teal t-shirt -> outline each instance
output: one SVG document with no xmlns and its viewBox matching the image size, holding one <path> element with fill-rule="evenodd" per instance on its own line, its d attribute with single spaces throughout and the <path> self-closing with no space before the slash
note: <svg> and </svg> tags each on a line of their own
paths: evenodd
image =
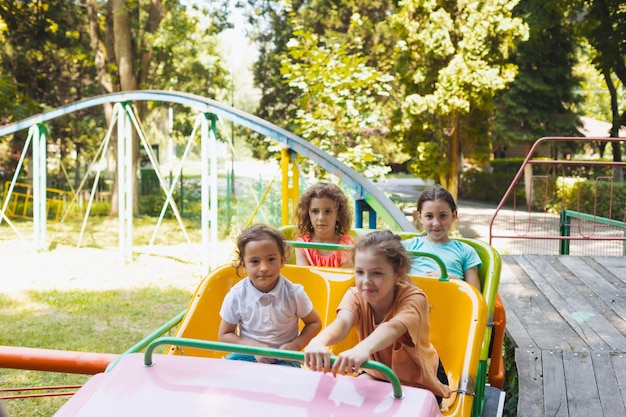
<svg viewBox="0 0 626 417">
<path fill-rule="evenodd" d="M 441 244 L 436 244 L 429 241 L 425 235 L 402 241 L 407 250 L 432 253 L 438 256 L 446 266 L 448 272 L 464 280 L 464 271 L 476 266 L 480 268 L 482 263 L 476 251 L 469 245 L 463 242 L 453 239 L 449 242 Z M 429 270 L 440 271 L 440 268 L 435 260 L 422 256 L 416 256 L 412 258 L 410 274 L 425 276 Z"/>
</svg>

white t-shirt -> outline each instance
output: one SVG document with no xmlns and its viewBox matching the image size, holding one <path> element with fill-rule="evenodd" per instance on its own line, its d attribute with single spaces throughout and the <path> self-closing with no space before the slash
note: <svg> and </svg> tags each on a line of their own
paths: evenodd
<svg viewBox="0 0 626 417">
<path fill-rule="evenodd" d="M 308 315 L 313 309 L 312 303 L 301 284 L 294 284 L 281 275 L 276 286 L 269 293 L 258 291 L 247 277 L 233 286 L 224 299 L 220 312 L 221 318 L 229 323 L 238 325 L 239 331 L 239 336 L 245 340 L 251 340 L 266 344 L 273 348 L 278 348 L 282 345 L 295 339 L 299 334 L 299 319 Z"/>
</svg>

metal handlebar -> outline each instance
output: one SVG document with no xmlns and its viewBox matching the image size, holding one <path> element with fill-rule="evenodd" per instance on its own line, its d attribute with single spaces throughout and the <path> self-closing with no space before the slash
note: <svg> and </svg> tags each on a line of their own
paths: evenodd
<svg viewBox="0 0 626 417">
<path fill-rule="evenodd" d="M 354 247 L 351 245 L 328 244 L 324 243 L 307 242 L 287 240 L 284 242 L 295 248 L 309 248 L 319 250 L 334 250 L 351 251 Z M 428 252 L 408 251 L 409 256 L 424 256 L 433 259 L 439 266 L 441 274 L 439 278 L 440 281 L 449 281 L 449 277 L 447 269 L 443 261 L 436 255 Z"/>
<path fill-rule="evenodd" d="M 169 337 L 160 337 L 149 344 L 144 354 L 144 366 L 153 366 L 152 353 L 157 346 L 166 344 L 180 346 L 195 348 L 238 353 L 271 357 L 288 360 L 304 362 L 304 352 L 283 350 L 272 348 L 265 348 L 203 340 L 185 338 Z M 361 365 L 361 368 L 376 370 L 384 375 L 392 385 L 394 398 L 399 399 L 403 397 L 402 387 L 398 377 L 389 367 L 379 362 L 369 360 Z M 331 359 L 331 364 L 338 358 L 332 354 Z"/>
</svg>

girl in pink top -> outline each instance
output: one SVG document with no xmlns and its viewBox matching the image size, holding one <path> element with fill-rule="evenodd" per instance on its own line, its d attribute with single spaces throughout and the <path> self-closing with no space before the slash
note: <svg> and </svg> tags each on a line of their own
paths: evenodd
<svg viewBox="0 0 626 417">
<path fill-rule="evenodd" d="M 352 224 L 352 217 L 347 198 L 337 185 L 321 182 L 312 186 L 301 195 L 295 211 L 299 236 L 297 241 L 333 244 L 353 245 L 354 241 L 348 233 Z M 296 251 L 296 263 L 302 265 L 337 267 L 352 267 L 352 256 L 350 251 L 319 250 L 299 247 Z"/>
<path fill-rule="evenodd" d="M 402 384 L 431 390 L 439 402 L 450 395 L 447 377 L 436 350 L 430 341 L 429 306 L 426 294 L 412 283 L 407 275 L 411 260 L 399 237 L 389 231 L 375 231 L 361 238 L 355 246 L 354 255 L 356 286 L 349 289 L 338 307 L 336 319 L 311 340 L 305 350 L 305 363 L 311 370 L 344 374 L 356 372 L 365 361 L 372 359 L 387 365 L 396 373 Z M 352 327 L 356 327 L 360 342 L 352 348 L 340 353 L 331 367 L 330 362 L 331 353 L 328 347 L 346 338 Z M 385 379 L 383 375 L 373 370 L 368 369 L 360 372 L 359 377 L 374 379 Z"/>
</svg>

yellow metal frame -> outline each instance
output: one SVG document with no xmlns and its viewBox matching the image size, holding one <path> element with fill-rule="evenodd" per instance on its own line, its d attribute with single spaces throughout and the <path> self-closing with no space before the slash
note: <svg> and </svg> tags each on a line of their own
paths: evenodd
<svg viewBox="0 0 626 417">
<path fill-rule="evenodd" d="M 10 197 L 11 201 L 7 205 L 6 216 L 10 218 L 20 218 L 30 220 L 34 219 L 32 215 L 28 216 L 28 207 L 30 202 L 34 199 L 33 190 L 33 185 L 25 183 L 14 183 L 15 188 L 12 191 Z M 56 207 L 55 216 L 50 221 L 58 222 L 64 211 L 64 206 L 74 199 L 74 194 L 68 191 L 52 188 L 46 188 L 46 193 L 56 197 L 46 197 L 46 206 L 45 213 L 47 218 L 52 207 Z M 6 182 L 3 196 L 7 196 L 10 185 L 10 182 Z M 21 212 L 17 209 L 20 201 L 23 201 L 23 206 Z M 16 191 L 17 187 L 21 191 Z"/>
<path fill-rule="evenodd" d="M 292 150 L 285 148 L 281 149 L 281 160 L 280 165 L 282 173 L 282 209 L 281 213 L 283 226 L 292 223 L 291 213 L 295 213 L 295 208 L 300 195 L 300 186 L 299 188 L 300 177 L 295 154 Z"/>
</svg>

